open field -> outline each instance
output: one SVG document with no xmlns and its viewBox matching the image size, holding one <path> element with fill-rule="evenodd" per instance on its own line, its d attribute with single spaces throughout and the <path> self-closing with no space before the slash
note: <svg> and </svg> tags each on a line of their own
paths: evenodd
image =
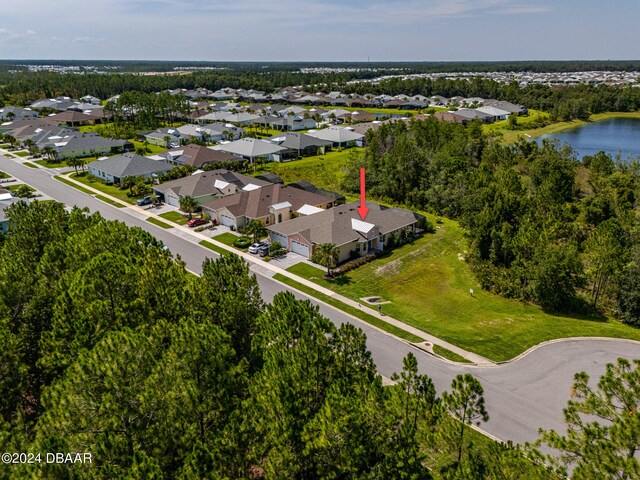
<svg viewBox="0 0 640 480">
<path fill-rule="evenodd" d="M 375 261 L 360 267 L 333 281 L 324 280 L 318 269 L 303 263 L 291 267 L 289 271 L 355 300 L 368 296 L 380 296 L 391 303 L 383 305 L 384 313 L 458 346 L 496 361 L 509 360 L 531 347 L 546 340 L 578 336 L 597 336 L 627 338 L 640 340 L 640 330 L 607 318 L 583 318 L 552 315 L 535 306 L 504 298 L 481 289 L 463 258 L 465 247 L 464 235 L 456 222 L 444 220 L 442 228 L 417 240 L 413 245 L 406 245 Z M 471 288 L 475 290 L 472 297 L 469 292 Z"/>
<path fill-rule="evenodd" d="M 314 297 L 347 313 L 352 315 L 396 336 L 412 342 L 421 342 L 425 339 L 423 339 L 387 323 L 380 319 L 366 313 L 329 296 L 328 296 L 278 273 L 273 278 L 310 296 Z M 308 267 L 313 269 L 317 271 L 314 267 Z"/>
<path fill-rule="evenodd" d="M 92 180 L 88 179 L 86 175 L 71 174 L 71 178 L 83 184 L 100 191 L 105 194 L 110 195 L 130 204 L 135 204 L 136 200 L 135 198 L 131 198 L 127 196 L 127 190 L 120 190 L 113 186 L 107 185 L 97 180 Z"/>
<path fill-rule="evenodd" d="M 363 150 L 362 148 L 351 148 L 340 151 L 332 151 L 324 155 L 308 157 L 302 159 L 284 163 L 269 163 L 263 167 L 263 171 L 270 171 L 280 176 L 287 183 L 300 180 L 306 180 L 319 187 L 328 189 L 334 191 L 340 191 L 342 182 L 346 172 L 346 168 L 352 160 L 352 156 Z"/>
</svg>

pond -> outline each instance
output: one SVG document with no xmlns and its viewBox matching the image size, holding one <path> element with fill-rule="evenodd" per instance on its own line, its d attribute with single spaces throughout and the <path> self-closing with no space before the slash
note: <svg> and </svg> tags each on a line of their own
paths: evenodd
<svg viewBox="0 0 640 480">
<path fill-rule="evenodd" d="M 622 159 L 626 159 L 640 157 L 640 119 L 634 118 L 614 118 L 601 121 L 588 123 L 580 127 L 551 134 L 541 136 L 536 139 L 539 143 L 542 139 L 557 139 L 561 144 L 568 143 L 578 154 L 579 158 L 588 155 L 593 155 L 600 151 L 604 151 L 614 157 L 619 153 Z"/>
</svg>

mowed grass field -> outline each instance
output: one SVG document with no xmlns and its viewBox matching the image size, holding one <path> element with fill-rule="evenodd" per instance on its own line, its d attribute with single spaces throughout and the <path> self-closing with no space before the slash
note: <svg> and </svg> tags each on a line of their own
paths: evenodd
<svg viewBox="0 0 640 480">
<path fill-rule="evenodd" d="M 302 180 L 306 180 L 319 187 L 338 192 L 342 191 L 342 184 L 348 165 L 353 162 L 353 156 L 364 150 L 363 148 L 352 148 L 341 151 L 332 151 L 324 155 L 309 157 L 284 163 L 271 163 L 264 166 L 262 172 L 269 171 L 278 175 L 287 183 Z"/>
<path fill-rule="evenodd" d="M 456 222 L 444 220 L 435 234 L 428 234 L 415 242 L 397 249 L 388 256 L 362 266 L 331 282 L 324 280 L 319 270 L 309 265 L 301 264 L 290 267 L 290 271 L 355 300 L 368 296 L 380 296 L 391 303 L 383 305 L 383 312 L 397 319 L 466 349 L 496 361 L 509 360 L 540 342 L 563 337 L 590 336 L 619 337 L 640 340 L 640 331 L 611 319 L 585 319 L 548 314 L 535 306 L 504 298 L 481 289 L 464 259 L 465 241 L 462 231 Z M 470 289 L 474 289 L 474 296 L 470 296 Z"/>
</svg>

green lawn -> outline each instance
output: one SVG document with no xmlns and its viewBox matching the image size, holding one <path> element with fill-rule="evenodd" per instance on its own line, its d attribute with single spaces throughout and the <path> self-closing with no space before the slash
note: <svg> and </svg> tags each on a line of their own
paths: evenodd
<svg viewBox="0 0 640 480">
<path fill-rule="evenodd" d="M 231 253 L 226 250 L 208 241 L 204 240 L 203 240 L 198 243 L 201 245 L 221 255 L 228 255 Z"/>
<path fill-rule="evenodd" d="M 57 175 L 53 177 L 53 178 L 84 193 L 91 195 L 94 195 L 94 192 L 91 191 L 71 181 L 65 177 L 60 175 Z"/>
<path fill-rule="evenodd" d="M 214 237 L 213 238 L 217 241 L 226 245 L 231 246 L 238 249 L 238 250 L 247 251 L 247 248 L 241 249 L 237 247 L 234 246 L 234 242 L 240 237 L 238 236 L 227 232 L 221 234 Z"/>
<path fill-rule="evenodd" d="M 445 348 L 435 344 L 432 346 L 434 353 L 449 360 L 456 362 L 463 363 L 471 363 L 467 359 Z"/>
<path fill-rule="evenodd" d="M 124 208 L 124 205 L 108 197 L 103 196 L 98 194 L 99 195 L 95 195 L 95 199 L 96 198 L 115 207 L 120 208 Z"/>
<path fill-rule="evenodd" d="M 393 325 L 391 325 L 376 317 L 366 313 L 331 297 L 317 291 L 292 279 L 281 274 L 277 273 L 273 278 L 302 292 L 310 296 L 318 299 L 375 326 L 396 336 L 415 343 L 423 342 L 424 339 L 403 330 Z M 317 271 L 314 267 L 309 267 L 311 268 Z"/>
<path fill-rule="evenodd" d="M 136 199 L 127 196 L 128 191 L 124 190 L 120 190 L 113 186 L 107 185 L 97 180 L 89 180 L 86 175 L 82 175 L 72 174 L 71 178 L 83 184 L 100 191 L 105 194 L 112 196 L 130 204 L 135 204 Z"/>
<path fill-rule="evenodd" d="M 28 191 L 32 193 L 36 191 L 34 188 L 28 185 L 24 184 L 13 184 L 5 186 L 1 187 L 4 188 L 9 191 L 13 193 L 14 193 L 20 189 L 24 189 L 24 188 L 28 189 Z"/>
<path fill-rule="evenodd" d="M 382 307 L 388 315 L 443 339 L 455 345 L 497 361 L 509 360 L 532 346 L 550 339 L 578 336 L 598 336 L 627 338 L 640 340 L 640 330 L 610 319 L 588 319 L 551 315 L 534 306 L 503 298 L 481 289 L 468 266 L 462 259 L 466 245 L 462 231 L 455 222 L 443 220 L 443 228 L 439 228 L 435 234 L 428 234 L 411 245 L 407 245 L 392 252 L 387 256 L 353 270 L 338 280 L 329 282 L 323 279 L 318 269 L 306 264 L 291 266 L 290 271 L 355 300 L 367 296 L 377 295 L 390 302 Z M 471 287 L 476 292 L 472 298 L 469 293 Z"/>
<path fill-rule="evenodd" d="M 11 176 L 6 173 L 2 171 L 0 171 L 0 179 L 4 179 L 11 178 L 9 177 Z"/>
<path fill-rule="evenodd" d="M 18 151 L 20 152 L 14 152 L 14 155 L 21 157 L 26 157 L 30 155 L 30 153 L 28 152 L 22 151 Z"/>
<path fill-rule="evenodd" d="M 157 219 L 154 217 L 148 217 L 147 216 L 146 221 L 164 229 L 169 229 L 174 228 L 173 226 L 161 221 L 162 220 Z"/>
<path fill-rule="evenodd" d="M 270 171 L 280 176 L 287 183 L 302 180 L 306 180 L 319 187 L 328 189 L 334 191 L 340 191 L 342 186 L 342 182 L 346 174 L 346 168 L 353 160 L 353 156 L 364 150 L 363 148 L 352 148 L 341 151 L 332 151 L 324 155 L 308 157 L 302 159 L 284 163 L 270 163 L 264 166 L 265 170 Z"/>
<path fill-rule="evenodd" d="M 47 159 L 40 159 L 42 160 L 37 160 L 33 162 L 37 164 L 47 168 L 59 168 L 66 167 L 68 166 L 66 162 L 64 161 L 51 161 Z"/>
<path fill-rule="evenodd" d="M 188 221 L 188 217 L 183 215 L 176 211 L 170 211 L 158 215 L 161 217 L 165 219 L 178 224 L 181 225 L 185 225 Z"/>
<path fill-rule="evenodd" d="M 148 152 L 144 154 L 147 155 L 154 155 L 162 152 L 166 152 L 167 148 L 151 144 L 147 144 L 146 148 L 147 148 Z M 139 148 L 144 148 L 144 143 L 138 140 L 133 139 L 129 139 L 130 142 L 132 142 L 136 150 Z"/>
<path fill-rule="evenodd" d="M 36 169 L 40 167 L 39 166 L 33 163 L 24 161 L 26 162 L 23 162 L 23 165 L 27 166 L 27 167 Z"/>
</svg>

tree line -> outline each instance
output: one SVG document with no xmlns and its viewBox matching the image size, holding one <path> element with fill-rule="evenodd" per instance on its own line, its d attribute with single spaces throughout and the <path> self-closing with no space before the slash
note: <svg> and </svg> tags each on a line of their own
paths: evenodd
<svg viewBox="0 0 640 480">
<path fill-rule="evenodd" d="M 11 233 L 0 246 L 0 446 L 3 452 L 88 452 L 94 457 L 91 464 L 3 464 L 0 478 L 231 478 L 494 479 L 507 478 L 561 478 L 563 463 L 547 465 L 553 459 L 544 457 L 534 445 L 528 449 L 471 437 L 467 424 L 488 421 L 481 384 L 469 374 L 456 376 L 449 391 L 438 397 L 430 377 L 418 371 L 417 359 L 411 353 L 405 359 L 393 386 L 382 386 L 362 331 L 348 324 L 337 327 L 308 302 L 298 301 L 289 293 L 280 293 L 266 305 L 248 265 L 236 255 L 204 260 L 201 278 L 187 273 L 184 264 L 141 228 L 130 228 L 77 208 L 67 212 L 60 203 L 15 203 L 9 210 Z M 608 453 L 602 472 L 638 472 L 638 462 L 627 454 L 637 426 L 627 416 L 611 414 L 613 427 L 600 430 L 598 452 Z M 637 405 L 638 366 L 627 362 L 611 367 L 607 392 L 627 395 L 629 406 Z M 576 465 L 577 470 L 600 468 L 593 458 L 593 444 L 547 431 L 540 439 L 566 452 L 592 452 Z M 584 375 L 575 378 L 582 395 L 590 399 L 602 393 L 588 385 Z M 636 428 L 631 438 L 613 429 Z"/>
<path fill-rule="evenodd" d="M 544 141 L 540 144 L 523 140 L 507 146 L 483 134 L 480 124 L 473 122 L 466 126 L 429 119 L 425 121 L 393 122 L 367 134 L 367 149 L 353 159 L 344 184 L 346 190 L 356 193 L 359 168 L 366 167 L 370 194 L 386 202 L 402 204 L 459 220 L 467 232 L 470 248 L 467 259 L 483 287 L 508 297 L 534 302 L 549 310 L 582 313 L 604 310 L 633 325 L 640 325 L 640 293 L 637 274 L 640 269 L 640 224 L 638 220 L 638 193 L 640 186 L 640 162 L 612 158 L 603 152 L 579 161 L 571 148 Z"/>
</svg>

